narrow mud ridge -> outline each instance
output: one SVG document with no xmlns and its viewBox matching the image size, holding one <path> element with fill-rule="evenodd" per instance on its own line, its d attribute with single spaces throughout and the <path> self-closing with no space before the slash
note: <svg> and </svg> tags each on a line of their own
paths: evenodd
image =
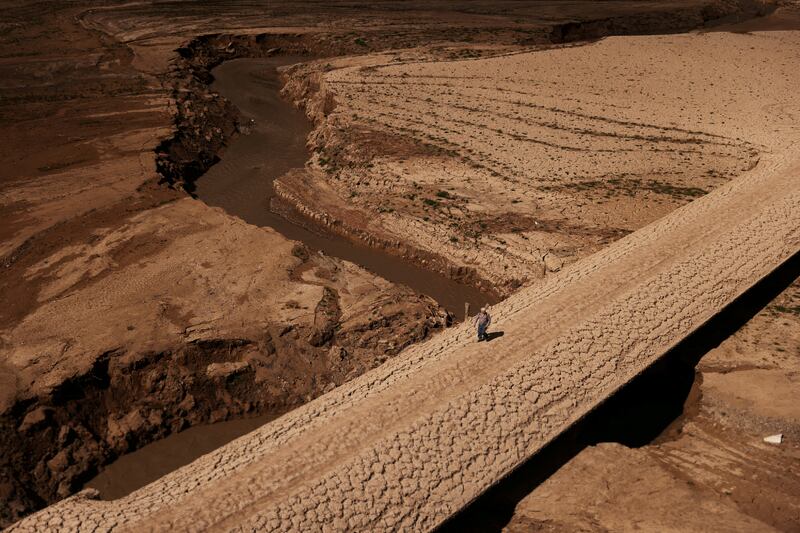
<svg viewBox="0 0 800 533">
<path fill-rule="evenodd" d="M 210 86 L 238 108 L 249 134 L 239 136 L 230 143 L 220 161 L 194 183 L 194 194 L 208 204 L 221 208 L 251 224 L 273 228 L 289 239 L 300 241 L 313 250 L 353 262 L 392 282 L 405 285 L 420 293 L 430 296 L 451 313 L 461 316 L 465 302 L 469 302 L 473 311 L 484 304 L 497 302 L 496 296 L 459 282 L 436 272 L 422 268 L 397 256 L 387 254 L 378 248 L 357 244 L 341 236 L 297 224 L 273 212 L 270 205 L 274 197 L 272 181 L 292 169 L 302 167 L 309 156 L 306 146 L 306 138 L 312 128 L 304 114 L 280 97 L 281 81 L 276 68 L 303 60 L 297 56 L 277 56 L 263 59 L 238 59 L 224 63 L 213 70 L 215 82 Z"/>
<path fill-rule="evenodd" d="M 210 149 L 180 169 L 172 168 L 171 181 L 183 181 L 186 189 L 211 205 L 218 206 L 250 223 L 274 228 L 289 238 L 303 242 L 312 248 L 360 264 L 392 281 L 402 283 L 433 296 L 451 312 L 461 313 L 464 301 L 495 301 L 473 288 L 365 246 L 359 246 L 344 238 L 314 231 L 301 217 L 294 222 L 274 213 L 272 180 L 291 169 L 302 167 L 307 159 L 306 140 L 311 127 L 305 115 L 292 107 L 279 96 L 282 81 L 276 71 L 277 67 L 307 60 L 308 55 L 279 55 L 277 46 L 270 47 L 264 39 L 244 40 L 231 37 L 225 47 L 218 46 L 227 36 L 200 37 L 181 53 L 187 58 L 217 45 L 216 51 L 200 61 L 208 68 L 230 57 L 266 54 L 267 58 L 243 58 L 226 61 L 213 70 L 214 76 L 200 76 L 194 81 L 202 83 L 209 106 L 203 110 L 213 119 L 196 130 L 201 133 L 210 126 Z M 679 414 L 693 377 L 693 367 L 678 363 L 660 365 L 611 401 L 580 429 L 581 441 L 619 440 L 630 445 L 640 445 L 650 439 Z M 184 432 L 173 434 L 118 459 L 85 486 L 100 489 L 104 500 L 120 497 L 259 425 L 274 415 L 194 427 Z M 641 399 L 642 390 L 663 385 L 664 380 L 681 385 L 670 387 L 662 402 L 642 404 L 650 424 L 623 427 L 624 436 L 599 425 L 599 420 L 620 421 L 620 399 L 634 397 Z M 612 33 L 608 25 L 572 24 L 554 29 L 551 39 L 560 42 L 593 38 L 598 31 Z M 299 40 L 285 48 L 294 53 L 307 51 L 310 44 Z M 171 176 L 166 166 L 162 166 L 162 175 Z M 615 32 L 637 32 L 617 27 Z M 189 113 L 187 124 L 198 118 Z M 655 418 L 651 408 L 660 413 Z"/>
<path fill-rule="evenodd" d="M 701 377 L 694 369 L 703 357 L 742 327 L 784 290 L 800 278 L 800 252 L 738 298 L 721 312 L 683 340 L 662 358 L 566 432 L 561 435 L 507 477 L 499 482 L 438 529 L 440 533 L 501 531 L 509 522 L 518 503 L 585 448 L 603 442 L 617 442 L 630 448 L 672 439 L 680 432 L 684 416 L 691 416 L 698 400 L 698 381 Z"/>
</svg>

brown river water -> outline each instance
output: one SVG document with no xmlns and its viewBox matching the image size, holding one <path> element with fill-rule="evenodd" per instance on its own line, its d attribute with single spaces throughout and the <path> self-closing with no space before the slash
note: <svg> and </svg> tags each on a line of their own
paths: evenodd
<svg viewBox="0 0 800 533">
<path fill-rule="evenodd" d="M 250 134 L 240 136 L 233 141 L 217 164 L 196 182 L 195 195 L 208 204 L 219 207 L 251 224 L 273 228 L 289 239 L 300 241 L 313 250 L 353 262 L 386 279 L 432 297 L 450 312 L 458 313 L 468 301 L 473 310 L 486 303 L 494 303 L 496 299 L 472 287 L 458 283 L 446 277 L 375 249 L 353 243 L 339 236 L 315 232 L 293 223 L 270 211 L 269 206 L 273 194 L 272 181 L 291 169 L 303 166 L 309 156 L 305 141 L 312 128 L 305 115 L 280 97 L 281 86 L 276 67 L 308 59 L 296 57 L 275 57 L 264 59 L 239 59 L 224 63 L 212 71 L 216 79 L 212 87 L 234 103 L 245 116 L 255 121 Z M 84 486 L 99 489 L 102 500 L 122 497 L 170 472 L 259 427 L 275 417 L 263 416 L 192 427 L 145 446 L 116 460 Z"/>
</svg>

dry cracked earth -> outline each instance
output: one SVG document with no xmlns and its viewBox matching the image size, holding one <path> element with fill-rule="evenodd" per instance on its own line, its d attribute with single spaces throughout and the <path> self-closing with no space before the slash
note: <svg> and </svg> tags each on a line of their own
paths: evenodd
<svg viewBox="0 0 800 533">
<path fill-rule="evenodd" d="M 798 31 L 790 31 L 798 8 L 786 4 L 770 15 L 770 32 L 597 37 L 689 31 L 718 18 L 729 22 L 776 8 L 763 3 L 687 2 L 582 4 L 478 2 L 463 6 L 384 2 L 373 5 L 275 2 L 258 9 L 247 3 L 18 3 L 5 10 L 0 31 L 0 159 L 0 295 L 0 524 L 19 530 L 169 529 L 429 529 L 450 523 L 513 531 L 702 530 L 795 530 L 800 527 L 797 408 L 800 314 L 796 256 L 800 247 Z M 308 164 L 276 180 L 277 209 L 507 298 L 492 310 L 500 335 L 484 346 L 433 301 L 347 262 L 317 253 L 267 228 L 254 227 L 185 193 L 244 129 L 236 109 L 209 88 L 211 68 L 227 58 L 306 54 L 309 61 L 283 70 L 284 95 L 312 120 Z M 693 378 L 682 416 L 638 448 L 609 443 L 577 449 L 543 483 L 530 481 L 521 495 L 478 497 L 662 356 L 677 349 Z M 185 427 L 244 416 L 288 414 L 123 498 L 106 502 L 80 487 L 115 458 Z M 777 298 L 745 305 L 745 320 L 714 316 L 787 260 L 764 293 Z M 693 331 L 728 331 L 713 346 Z M 760 440 L 772 432 L 785 434 L 778 447 Z"/>
</svg>

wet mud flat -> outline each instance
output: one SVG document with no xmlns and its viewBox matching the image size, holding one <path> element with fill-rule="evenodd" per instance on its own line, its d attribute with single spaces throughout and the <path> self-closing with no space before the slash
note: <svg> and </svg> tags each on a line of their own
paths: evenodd
<svg viewBox="0 0 800 533">
<path fill-rule="evenodd" d="M 323 230 L 291 221 L 276 213 L 272 204 L 275 198 L 273 181 L 290 170 L 303 167 L 310 156 L 305 143 L 312 127 L 305 115 L 280 96 L 282 81 L 277 71 L 278 67 L 309 60 L 303 56 L 277 56 L 269 58 L 228 60 L 213 70 L 214 81 L 212 88 L 236 106 L 243 116 L 248 132 L 235 138 L 225 151 L 220 161 L 194 183 L 193 193 L 209 205 L 219 207 L 251 224 L 273 228 L 288 239 L 301 242 L 313 251 L 353 262 L 391 282 L 407 286 L 418 292 L 432 297 L 447 310 L 457 316 L 462 316 L 465 303 L 469 303 L 473 312 L 480 306 L 498 301 L 494 296 L 398 257 Z"/>
</svg>

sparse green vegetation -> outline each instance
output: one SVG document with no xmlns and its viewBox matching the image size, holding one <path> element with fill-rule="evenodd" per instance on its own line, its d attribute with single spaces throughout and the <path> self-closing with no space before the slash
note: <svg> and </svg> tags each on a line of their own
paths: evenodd
<svg viewBox="0 0 800 533">
<path fill-rule="evenodd" d="M 800 316 L 800 305 L 794 306 L 772 305 L 770 308 L 780 313 L 786 313 L 795 315 Z"/>
</svg>

